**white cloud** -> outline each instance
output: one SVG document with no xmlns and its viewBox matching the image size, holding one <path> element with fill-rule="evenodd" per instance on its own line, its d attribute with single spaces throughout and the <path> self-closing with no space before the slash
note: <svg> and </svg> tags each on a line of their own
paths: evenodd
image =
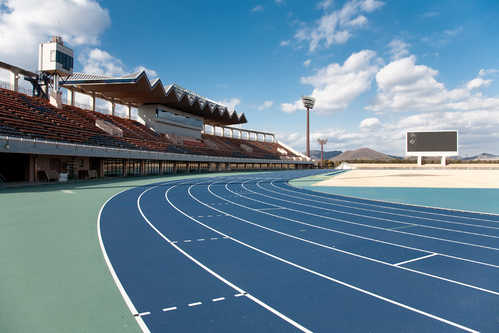
<svg viewBox="0 0 499 333">
<path fill-rule="evenodd" d="M 375 118 L 367 118 L 362 121 L 359 126 L 359 129 L 364 132 L 370 132 L 379 129 L 380 125 L 381 125 L 379 119 Z"/>
<path fill-rule="evenodd" d="M 442 13 L 436 12 L 429 12 L 425 13 L 424 15 L 421 15 L 425 18 L 428 18 L 438 16 Z"/>
<path fill-rule="evenodd" d="M 366 110 L 379 112 L 390 111 L 405 112 L 410 111 L 431 112 L 447 110 L 477 110 L 482 109 L 489 110 L 499 107 L 499 98 L 487 98 L 475 90 L 488 87 L 493 80 L 485 80 L 479 76 L 486 72 L 481 70 L 478 77 L 469 81 L 461 87 L 449 91 L 443 83 L 438 82 L 435 78 L 439 72 L 425 65 L 416 65 L 416 57 L 412 55 L 408 57 L 393 61 L 380 70 L 376 75 L 376 80 L 378 87 L 378 93 Z"/>
<path fill-rule="evenodd" d="M 303 61 L 303 66 L 308 68 L 311 63 L 311 62 L 310 58 L 308 61 L 307 59 L 304 63 Z"/>
<path fill-rule="evenodd" d="M 225 99 L 222 101 L 216 102 L 227 107 L 229 111 L 230 110 L 235 110 L 235 107 L 241 103 L 241 100 L 237 98 L 233 98 L 229 99 Z"/>
<path fill-rule="evenodd" d="M 314 52 L 318 47 L 328 48 L 334 44 L 341 44 L 346 43 L 351 36 L 351 30 L 355 29 L 359 29 L 367 27 L 368 22 L 367 18 L 359 13 L 364 12 L 371 12 L 385 5 L 382 1 L 367 0 L 363 1 L 359 0 L 351 0 L 345 3 L 341 9 L 330 12 L 328 11 L 333 8 L 334 4 L 332 0 L 327 0 L 318 4 L 318 8 L 324 9 L 324 13 L 322 17 L 316 21 L 312 27 L 306 25 L 301 27 L 294 36 L 299 41 L 309 41 L 309 51 Z"/>
<path fill-rule="evenodd" d="M 95 48 L 86 53 L 81 54 L 78 58 L 79 62 L 83 65 L 83 72 L 90 74 L 107 76 L 114 77 L 120 77 L 129 73 L 123 68 L 125 67 L 121 60 L 111 55 L 108 52 Z"/>
<path fill-rule="evenodd" d="M 498 72 L 499 72 L 499 70 L 492 69 L 484 70 L 486 69 L 481 69 L 479 72 L 479 77 L 482 77 L 489 74 L 494 74 Z"/>
<path fill-rule="evenodd" d="M 275 3 L 280 6 L 285 4 L 285 1 L 283 0 L 275 0 Z"/>
<path fill-rule="evenodd" d="M 460 26 L 460 27 L 453 30 L 446 30 L 442 33 L 445 35 L 450 36 L 454 36 L 462 32 L 463 30 L 462 26 Z"/>
<path fill-rule="evenodd" d="M 408 52 L 407 47 L 411 45 L 407 44 L 400 39 L 395 39 L 387 46 L 392 49 L 391 50 L 390 52 L 392 53 L 395 60 L 400 59 L 408 55 L 410 53 Z"/>
<path fill-rule="evenodd" d="M 146 71 L 146 73 L 149 79 L 153 79 L 158 77 L 158 76 L 157 72 L 151 69 L 149 69 L 143 66 L 139 66 L 134 69 L 134 72 L 139 72 Z"/>
<path fill-rule="evenodd" d="M 60 21 L 60 33 L 66 45 L 72 48 L 81 45 L 96 45 L 100 43 L 99 37 L 110 24 L 111 20 L 107 9 L 103 9 L 96 0 L 80 0 L 76 1 L 64 0 L 39 1 L 35 0 L 4 0 L 0 2 L 3 8 L 0 12 L 0 58 L 5 62 L 31 70 L 37 69 L 38 44 L 52 40 L 52 35 L 57 35 Z"/>
<path fill-rule="evenodd" d="M 265 101 L 262 105 L 258 107 L 258 111 L 259 110 L 261 111 L 269 108 L 273 105 L 273 101 Z"/>
<path fill-rule="evenodd" d="M 290 40 L 283 40 L 285 41 L 281 41 L 280 46 L 286 46 L 290 44 Z"/>
<path fill-rule="evenodd" d="M 263 6 L 259 5 L 258 5 L 251 10 L 253 12 L 264 11 L 264 10 Z"/>
<path fill-rule="evenodd" d="M 301 78 L 301 83 L 313 85 L 315 88 L 310 96 L 316 98 L 316 103 L 313 110 L 318 114 L 323 115 L 328 115 L 345 110 L 351 102 L 361 94 L 369 89 L 373 78 L 379 69 L 378 65 L 372 63 L 376 55 L 375 51 L 365 50 L 357 53 L 353 53 L 344 63 L 342 67 L 339 63 L 333 63 L 324 68 L 319 69 L 315 75 Z M 304 108 L 300 100 L 293 103 L 285 103 L 281 104 L 281 109 L 287 113 L 292 113 Z"/>
</svg>

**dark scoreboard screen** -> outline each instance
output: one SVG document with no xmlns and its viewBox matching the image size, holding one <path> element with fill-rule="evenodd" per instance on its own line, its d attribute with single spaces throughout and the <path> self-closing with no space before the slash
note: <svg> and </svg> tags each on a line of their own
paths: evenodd
<svg viewBox="0 0 499 333">
<path fill-rule="evenodd" d="M 407 152 L 412 152 L 416 153 L 423 152 L 431 152 L 435 153 L 442 152 L 458 152 L 458 138 L 457 131 L 436 131 L 432 132 L 407 132 Z"/>
</svg>

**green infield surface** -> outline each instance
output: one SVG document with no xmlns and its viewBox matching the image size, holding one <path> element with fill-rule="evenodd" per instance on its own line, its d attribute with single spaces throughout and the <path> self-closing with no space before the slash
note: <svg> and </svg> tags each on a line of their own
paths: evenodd
<svg viewBox="0 0 499 333">
<path fill-rule="evenodd" d="M 0 332 L 142 332 L 125 303 L 106 265 L 100 246 L 97 231 L 97 218 L 102 205 L 113 195 L 136 186 L 189 177 L 199 177 L 222 176 L 222 173 L 208 174 L 154 176 L 99 180 L 82 182 L 64 182 L 44 185 L 0 189 Z"/>
</svg>

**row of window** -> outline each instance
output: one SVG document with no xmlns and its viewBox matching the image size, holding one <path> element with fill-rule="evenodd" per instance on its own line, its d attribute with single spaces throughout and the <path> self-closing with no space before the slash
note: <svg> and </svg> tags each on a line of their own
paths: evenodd
<svg viewBox="0 0 499 333">
<path fill-rule="evenodd" d="M 73 61 L 74 63 L 73 57 L 70 56 L 59 51 L 53 50 L 55 51 L 51 51 L 51 57 L 50 61 L 60 63 L 64 69 L 69 70 L 73 69 Z"/>
<path fill-rule="evenodd" d="M 156 117 L 157 117 L 170 120 L 177 122 L 191 125 L 196 126 L 202 128 L 204 123 L 202 120 L 186 117 L 181 115 L 177 115 L 173 113 L 166 111 L 156 109 Z"/>
<path fill-rule="evenodd" d="M 256 164 L 234 163 L 229 164 L 223 163 L 218 165 L 219 169 L 217 171 L 217 163 L 176 162 L 176 173 L 184 173 L 218 171 L 241 171 L 253 169 L 256 170 L 275 170 L 294 169 L 296 165 L 290 164 Z M 124 176 L 124 169 L 127 176 L 136 176 L 141 175 L 141 166 L 142 160 L 134 159 L 115 159 L 109 158 L 104 160 L 103 168 L 105 177 L 119 177 Z M 145 160 L 145 175 L 171 174 L 175 172 L 175 162 L 171 161 L 164 161 L 161 163 L 157 160 Z"/>
</svg>

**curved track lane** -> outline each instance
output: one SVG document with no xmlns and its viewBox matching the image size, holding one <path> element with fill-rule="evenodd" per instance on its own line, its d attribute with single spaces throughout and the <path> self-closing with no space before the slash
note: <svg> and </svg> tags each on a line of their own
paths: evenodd
<svg viewBox="0 0 499 333">
<path fill-rule="evenodd" d="M 356 332 L 375 331 L 392 332 L 465 331 L 498 332 L 499 325 L 499 216 L 427 208 L 358 199 L 314 192 L 288 186 L 287 180 L 311 175 L 321 171 L 298 171 L 227 177 L 199 178 L 134 188 L 111 198 L 102 208 L 99 221 L 103 249 L 130 308 L 145 331 L 201 332 Z"/>
</svg>

